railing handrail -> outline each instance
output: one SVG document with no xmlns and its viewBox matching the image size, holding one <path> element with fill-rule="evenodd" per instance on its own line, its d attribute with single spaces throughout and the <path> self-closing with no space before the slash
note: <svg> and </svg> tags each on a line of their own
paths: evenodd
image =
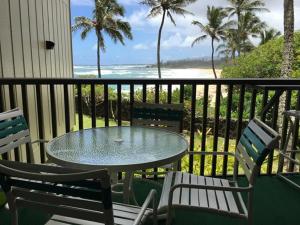
<svg viewBox="0 0 300 225">
<path fill-rule="evenodd" d="M 270 81 L 274 85 L 282 85 L 294 87 L 293 89 L 297 89 L 300 88 L 300 79 L 264 78 L 229 78 L 211 79 L 207 78 L 199 79 L 192 78 L 184 79 L 172 79 L 166 78 L 162 79 L 154 78 L 139 79 L 129 78 L 119 78 L 117 79 L 111 78 L 100 79 L 92 78 L 33 78 L 0 78 L 0 84 L 13 84 L 17 85 L 22 84 L 119 84 L 145 84 L 153 85 L 158 84 L 170 84 L 174 85 L 179 84 L 212 84 L 235 85 L 242 84 L 248 86 L 255 86 L 270 85 Z"/>
</svg>

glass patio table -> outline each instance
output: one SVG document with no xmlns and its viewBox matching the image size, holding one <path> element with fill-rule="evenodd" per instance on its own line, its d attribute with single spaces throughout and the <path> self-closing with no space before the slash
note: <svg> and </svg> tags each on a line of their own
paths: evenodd
<svg viewBox="0 0 300 225">
<path fill-rule="evenodd" d="M 125 172 L 125 176 L 123 186 L 123 199 L 126 204 L 131 197 L 135 202 L 134 194 L 131 187 L 133 174 L 134 171 L 156 167 L 172 163 L 179 160 L 185 154 L 188 147 L 188 143 L 182 135 L 163 129 L 158 128 L 130 126 L 121 126 L 117 127 L 92 128 L 68 133 L 58 137 L 49 142 L 47 146 L 47 154 L 50 160 L 55 163 L 62 166 L 86 170 L 106 168 L 113 177 L 116 177 L 117 172 Z M 117 182 L 113 178 L 112 182 Z"/>
</svg>

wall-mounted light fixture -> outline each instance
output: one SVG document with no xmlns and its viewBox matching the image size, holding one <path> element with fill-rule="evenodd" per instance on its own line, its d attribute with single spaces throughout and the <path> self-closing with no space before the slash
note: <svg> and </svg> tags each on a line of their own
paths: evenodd
<svg viewBox="0 0 300 225">
<path fill-rule="evenodd" d="M 45 41 L 45 45 L 47 50 L 50 50 L 54 48 L 55 44 L 54 42 L 50 41 Z"/>
</svg>

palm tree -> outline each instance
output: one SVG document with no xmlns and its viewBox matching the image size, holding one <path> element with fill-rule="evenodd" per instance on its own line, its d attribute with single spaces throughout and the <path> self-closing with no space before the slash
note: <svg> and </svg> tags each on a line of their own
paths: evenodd
<svg viewBox="0 0 300 225">
<path fill-rule="evenodd" d="M 283 47 L 281 73 L 281 77 L 285 79 L 289 79 L 291 76 L 293 63 L 294 61 L 294 43 L 293 45 L 294 39 L 294 1 L 292 0 L 284 0 L 284 42 Z M 283 93 L 279 102 L 279 111 L 280 113 L 286 110 L 285 106 L 286 98 L 286 93 Z M 282 117 L 280 117 L 278 123 L 278 124 L 282 124 Z M 289 170 L 293 171 L 293 167 L 291 164 L 288 169 Z"/>
<path fill-rule="evenodd" d="M 264 11 L 268 11 L 268 9 L 264 8 L 265 4 L 262 0 L 226 0 L 232 5 L 228 7 L 226 7 L 226 11 L 228 12 L 230 18 L 231 17 L 235 15 L 237 16 L 237 23 L 238 27 L 237 28 L 239 32 L 241 30 L 240 25 L 241 21 L 241 17 L 243 14 L 248 12 L 254 14 L 252 13 Z M 237 39 L 238 37 L 238 47 L 237 52 L 238 50 L 238 54 L 240 57 L 241 49 L 241 41 L 240 32 L 236 33 L 238 34 Z"/>
<path fill-rule="evenodd" d="M 148 17 L 155 17 L 162 14 L 162 18 L 161 23 L 159 28 L 157 46 L 157 59 L 158 75 L 160 79 L 161 77 L 160 55 L 160 46 L 162 30 L 164 25 L 166 15 L 168 16 L 172 23 L 176 26 L 176 24 L 172 14 L 176 14 L 184 16 L 186 14 L 193 14 L 188 11 L 184 9 L 188 4 L 193 3 L 197 0 L 141 0 L 141 4 L 149 6 L 151 8 Z"/>
<path fill-rule="evenodd" d="M 284 42 L 283 57 L 283 61 L 281 71 L 281 77 L 285 78 L 289 78 L 291 74 L 292 70 L 292 66 L 294 58 L 294 49 L 293 45 L 294 37 L 294 4 L 293 0 L 284 0 Z"/>
<path fill-rule="evenodd" d="M 245 54 L 246 51 L 252 50 L 254 46 L 253 45 L 249 39 L 249 37 L 255 37 L 255 39 L 266 26 L 267 25 L 263 22 L 256 16 L 250 12 L 246 12 L 246 13 L 241 15 L 240 20 L 240 24 L 239 28 L 238 35 L 240 39 L 239 45 L 240 51 L 241 51 Z"/>
<path fill-rule="evenodd" d="M 264 44 L 271 40 L 276 38 L 277 37 L 281 35 L 281 32 L 273 28 L 269 28 L 271 29 L 265 29 L 260 32 L 260 36 L 261 42 L 260 40 L 260 45 Z"/>
<path fill-rule="evenodd" d="M 97 38 L 97 60 L 98 74 L 98 78 L 101 78 L 100 59 L 100 48 L 104 53 L 105 49 L 104 32 L 116 43 L 119 41 L 121 44 L 125 45 L 124 41 L 124 37 L 132 39 L 131 27 L 129 23 L 121 20 L 120 17 L 124 17 L 125 10 L 122 6 L 118 4 L 116 0 L 95 0 L 95 8 L 93 11 L 93 18 L 88 18 L 84 16 L 80 16 L 75 18 L 75 23 L 72 27 L 72 31 L 82 30 L 81 34 L 81 38 L 84 40 L 91 31 L 95 31 Z"/>
<path fill-rule="evenodd" d="M 201 22 L 197 21 L 193 21 L 192 24 L 198 26 L 200 29 L 204 34 L 198 37 L 193 41 L 192 46 L 192 47 L 197 43 L 209 37 L 211 38 L 211 47 L 212 51 L 211 56 L 212 68 L 215 78 L 217 78 L 216 71 L 215 73 L 214 56 L 214 41 L 216 41 L 225 40 L 226 36 L 226 30 L 234 23 L 231 21 L 224 23 L 223 20 L 227 17 L 227 13 L 225 12 L 223 8 L 217 7 L 211 6 L 213 7 L 207 6 L 207 16 L 208 24 L 204 25 Z"/>
<path fill-rule="evenodd" d="M 238 46 L 237 33 L 237 29 L 229 29 L 225 31 L 226 33 L 226 39 L 219 45 L 218 46 L 216 50 L 217 50 L 219 56 L 225 56 L 226 60 L 231 59 L 235 59 L 236 54 Z"/>
</svg>

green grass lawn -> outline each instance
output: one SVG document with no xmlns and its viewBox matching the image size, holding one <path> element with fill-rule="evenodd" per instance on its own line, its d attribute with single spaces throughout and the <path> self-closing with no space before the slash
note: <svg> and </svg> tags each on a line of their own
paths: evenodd
<svg viewBox="0 0 300 225">
<path fill-rule="evenodd" d="M 92 128 L 92 118 L 89 116 L 83 115 L 83 125 L 84 129 L 91 128 Z M 96 118 L 96 127 L 103 127 L 105 126 L 105 122 L 103 118 L 98 118 L 100 117 Z M 79 130 L 79 122 L 78 114 L 76 114 L 76 123 L 72 130 L 75 131 Z M 112 119 L 110 119 L 109 122 L 109 126 L 117 126 L 117 122 Z M 131 124 L 127 121 L 122 121 L 122 125 L 128 125 Z"/>
</svg>

